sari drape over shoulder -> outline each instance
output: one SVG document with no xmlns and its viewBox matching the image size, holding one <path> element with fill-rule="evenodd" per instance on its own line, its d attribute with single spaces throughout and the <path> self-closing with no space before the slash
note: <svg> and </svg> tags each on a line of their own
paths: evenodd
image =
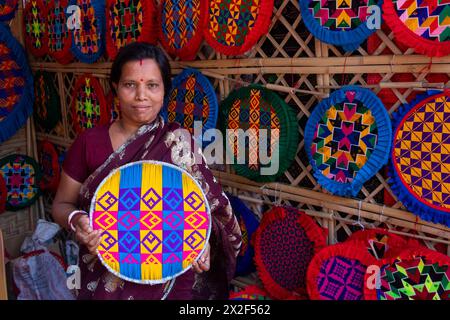
<svg viewBox="0 0 450 320">
<path fill-rule="evenodd" d="M 229 290 L 228 285 L 234 275 L 236 259 L 241 245 L 241 232 L 228 200 L 221 187 L 208 168 L 200 148 L 196 150 L 191 148 L 194 144 L 191 136 L 174 134 L 181 127 L 175 123 L 167 123 L 159 116 L 153 123 L 140 127 L 137 132 L 88 177 L 82 185 L 79 196 L 79 206 L 88 212 L 92 198 L 98 186 L 107 175 L 114 169 L 131 162 L 142 160 L 156 160 L 173 164 L 184 169 L 194 177 L 203 189 L 211 208 L 212 224 L 212 230 L 210 240 L 211 254 L 210 271 L 195 275 L 191 269 L 176 279 L 175 284 L 167 299 L 227 299 Z M 159 299 L 163 296 L 164 285 L 143 285 L 124 281 L 108 272 L 98 259 L 82 250 L 80 262 L 82 281 L 78 299 Z M 185 150 L 195 150 L 186 154 Z"/>
</svg>

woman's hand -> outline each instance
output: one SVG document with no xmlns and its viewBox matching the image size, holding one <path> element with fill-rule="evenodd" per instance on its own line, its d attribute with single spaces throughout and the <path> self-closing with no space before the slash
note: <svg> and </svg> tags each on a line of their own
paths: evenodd
<svg viewBox="0 0 450 320">
<path fill-rule="evenodd" d="M 210 244 L 208 243 L 205 250 L 198 260 L 194 262 L 193 263 L 192 265 L 195 272 L 197 273 L 201 273 L 204 271 L 208 271 L 210 268 Z"/>
<path fill-rule="evenodd" d="M 97 230 L 95 231 L 91 228 L 89 224 L 89 220 L 88 216 L 84 215 L 80 215 L 80 217 L 75 219 L 72 223 L 76 229 L 75 234 L 77 240 L 82 244 L 86 246 L 91 254 L 96 255 L 97 253 L 96 251 L 98 246 L 100 245 L 101 239 L 101 230 Z"/>
</svg>

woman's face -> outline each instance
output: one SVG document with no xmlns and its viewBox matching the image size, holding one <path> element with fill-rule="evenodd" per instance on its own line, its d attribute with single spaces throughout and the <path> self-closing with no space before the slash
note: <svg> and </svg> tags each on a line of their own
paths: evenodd
<svg viewBox="0 0 450 320">
<path fill-rule="evenodd" d="M 152 59 L 144 59 L 139 61 L 129 61 L 122 66 L 121 77 L 118 84 L 113 84 L 119 98 L 121 114 L 122 119 L 131 124 L 139 126 L 149 123 L 155 120 L 163 105 L 164 97 L 164 84 L 160 70 L 156 62 Z"/>
</svg>

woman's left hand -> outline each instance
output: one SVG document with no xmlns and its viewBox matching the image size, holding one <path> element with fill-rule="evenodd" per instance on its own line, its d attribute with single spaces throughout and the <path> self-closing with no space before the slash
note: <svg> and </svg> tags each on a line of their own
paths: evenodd
<svg viewBox="0 0 450 320">
<path fill-rule="evenodd" d="M 195 272 L 197 273 L 201 273 L 204 271 L 208 271 L 210 268 L 210 244 L 208 243 L 205 250 L 200 258 L 196 261 L 194 261 L 192 265 Z"/>
</svg>

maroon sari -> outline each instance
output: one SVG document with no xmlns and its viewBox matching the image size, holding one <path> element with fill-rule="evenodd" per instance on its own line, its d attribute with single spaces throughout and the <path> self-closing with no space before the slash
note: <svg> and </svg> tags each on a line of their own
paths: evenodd
<svg viewBox="0 0 450 320">
<path fill-rule="evenodd" d="M 205 193 L 211 209 L 212 223 L 212 230 L 210 240 L 210 271 L 195 275 L 191 269 L 177 278 L 166 299 L 227 299 L 229 290 L 228 286 L 234 274 L 236 259 L 241 243 L 241 232 L 228 200 L 221 187 L 207 167 L 199 149 L 195 152 L 202 159 L 201 164 L 193 164 L 194 153 L 183 154 L 183 147 L 193 145 L 193 139 L 179 138 L 172 132 L 181 127 L 176 124 L 166 124 L 160 116 L 152 124 L 142 126 L 137 133 L 116 151 L 86 179 L 81 188 L 79 198 L 79 206 L 88 212 L 91 200 L 99 184 L 112 170 L 128 163 L 141 160 L 156 160 L 174 164 L 188 171 L 198 182 Z M 81 283 L 78 299 L 161 299 L 166 285 L 143 285 L 125 281 L 111 274 L 100 262 L 97 257 L 87 253 L 86 248 L 82 248 L 80 253 Z"/>
</svg>

